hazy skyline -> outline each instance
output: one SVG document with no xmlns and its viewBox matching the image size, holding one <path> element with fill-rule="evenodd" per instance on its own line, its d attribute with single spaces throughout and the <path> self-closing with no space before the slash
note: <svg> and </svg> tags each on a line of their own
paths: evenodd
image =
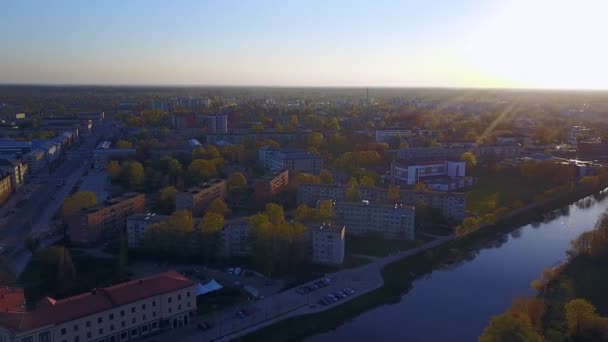
<svg viewBox="0 0 608 342">
<path fill-rule="evenodd" d="M 0 24 L 0 83 L 159 85 L 256 85 L 279 86 L 371 86 L 503 87 L 608 89 L 608 50 L 603 42 L 603 33 L 608 31 L 603 17 L 608 5 L 598 0 L 564 1 L 534 0 L 386 1 L 175 1 L 51 1 L 7 0 L 0 4 L 4 16 Z"/>
</svg>

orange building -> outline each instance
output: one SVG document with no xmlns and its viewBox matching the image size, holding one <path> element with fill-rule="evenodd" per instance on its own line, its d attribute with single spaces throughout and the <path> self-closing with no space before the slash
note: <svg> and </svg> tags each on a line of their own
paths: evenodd
<svg viewBox="0 0 608 342">
<path fill-rule="evenodd" d="M 288 169 L 283 171 L 271 174 L 261 179 L 257 180 L 254 184 L 254 193 L 257 198 L 263 198 L 272 196 L 284 190 L 289 184 L 289 173 Z"/>
<path fill-rule="evenodd" d="M 145 212 L 145 195 L 137 193 L 128 193 L 121 196 L 109 200 L 101 204 L 81 211 L 72 216 L 68 221 L 70 234 L 70 239 L 72 243 L 85 245 L 93 243 L 105 237 L 117 236 L 120 231 L 125 229 L 127 217 L 134 214 Z"/>
</svg>

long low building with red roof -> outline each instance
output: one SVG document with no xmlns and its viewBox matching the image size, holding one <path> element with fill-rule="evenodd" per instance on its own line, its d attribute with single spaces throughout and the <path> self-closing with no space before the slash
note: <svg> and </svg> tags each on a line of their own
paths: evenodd
<svg viewBox="0 0 608 342">
<path fill-rule="evenodd" d="M 188 326 L 190 322 L 190 317 L 196 310 L 196 283 L 176 272 L 172 271 L 107 287 L 59 300 L 48 297 L 41 301 L 35 310 L 27 311 L 6 309 L 0 313 L 0 341 L 34 342 L 67 341 L 71 342 L 86 341 L 96 341 L 115 342 L 131 340 L 148 335 L 162 329 L 170 329 Z"/>
</svg>

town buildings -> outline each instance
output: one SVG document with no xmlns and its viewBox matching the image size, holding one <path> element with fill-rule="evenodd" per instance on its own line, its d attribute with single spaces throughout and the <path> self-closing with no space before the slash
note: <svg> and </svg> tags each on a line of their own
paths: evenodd
<svg viewBox="0 0 608 342">
<path fill-rule="evenodd" d="M 0 173 L 9 174 L 11 178 L 12 186 L 15 189 L 19 188 L 20 186 L 24 184 L 26 176 L 28 169 L 27 165 L 19 160 L 6 158 L 0 158 Z"/>
<path fill-rule="evenodd" d="M 104 237 L 117 237 L 119 232 L 126 227 L 127 217 L 137 213 L 143 213 L 145 209 L 145 195 L 137 193 L 128 193 L 119 197 L 113 198 L 93 207 L 81 210 L 68 218 L 68 222 L 71 242 L 75 244 L 84 245 L 92 244 Z"/>
<path fill-rule="evenodd" d="M 169 219 L 169 215 L 159 215 L 152 213 L 148 213 L 144 214 L 135 214 L 127 217 L 127 244 L 129 248 L 137 249 L 141 247 L 141 243 L 145 236 L 147 229 L 153 224 L 163 222 Z"/>
<path fill-rule="evenodd" d="M 311 261 L 316 264 L 321 264 L 333 266 L 341 265 L 344 261 L 345 247 L 345 233 L 346 229 L 344 225 L 334 224 L 335 225 L 323 223 L 325 224 L 310 226 L 309 228 L 311 243 Z"/>
<path fill-rule="evenodd" d="M 256 198 L 266 198 L 277 194 L 287 188 L 289 184 L 289 170 L 284 170 L 282 171 L 276 172 L 266 175 L 261 178 L 256 180 L 254 184 L 254 193 Z"/>
<path fill-rule="evenodd" d="M 402 184 L 411 186 L 421 182 L 427 185 L 430 189 L 438 191 L 453 191 L 472 186 L 474 182 L 473 178 L 465 176 L 466 163 L 463 161 L 454 161 L 426 162 L 422 163 L 418 162 L 395 161 L 391 163 L 391 183 L 396 184 Z"/>
<path fill-rule="evenodd" d="M 151 335 L 159 331 L 190 326 L 190 318 L 196 311 L 196 283 L 173 271 L 94 290 L 64 299 L 44 298 L 33 311 L 3 310 L 0 314 L 0 341 L 5 342 L 13 341 L 24 342 L 76 341 L 94 341 L 117 342 L 133 340 Z"/>
<path fill-rule="evenodd" d="M 176 210 L 190 210 L 194 216 L 202 216 L 206 207 L 214 200 L 218 198 L 226 198 L 226 181 L 221 179 L 214 179 L 195 187 L 191 188 L 184 192 L 179 192 L 176 194 L 175 203 Z"/>
<path fill-rule="evenodd" d="M 346 225 L 350 234 L 356 235 L 369 234 L 375 234 L 390 238 L 413 240 L 415 236 L 414 220 L 415 210 L 413 206 L 406 206 L 399 204 L 390 205 L 379 203 L 372 203 L 366 199 L 360 202 L 350 202 L 338 201 L 333 204 L 333 220 L 337 223 Z"/>
<path fill-rule="evenodd" d="M 302 172 L 318 174 L 323 167 L 323 161 L 321 157 L 317 155 L 300 149 L 276 148 L 269 146 L 262 146 L 258 152 L 258 159 L 261 166 L 268 170 L 274 171 L 285 170 L 285 169 L 296 172 Z"/>
<path fill-rule="evenodd" d="M 519 144 L 505 145 L 482 145 L 472 144 L 468 145 L 458 144 L 460 145 L 435 147 L 415 147 L 405 148 L 397 150 L 396 155 L 397 159 L 412 160 L 459 160 L 463 153 L 470 152 L 474 154 L 478 161 L 499 161 L 506 158 L 510 158 L 519 157 L 521 153 L 521 147 Z"/>
<path fill-rule="evenodd" d="M 442 192 L 432 191 L 428 192 L 400 189 L 399 194 L 399 203 L 410 205 L 418 203 L 425 203 L 432 208 L 439 209 L 446 219 L 459 223 L 463 220 L 465 215 L 466 197 L 464 193 L 454 192 Z M 301 184 L 298 189 L 298 203 L 303 203 L 309 206 L 316 206 L 319 201 L 328 199 L 338 201 L 345 201 L 347 186 L 334 184 Z M 359 198 L 375 203 L 384 203 L 389 204 L 395 201 L 389 201 L 387 188 L 375 187 L 365 187 L 358 187 Z"/>
<path fill-rule="evenodd" d="M 10 197 L 12 195 L 13 189 L 12 182 L 10 174 L 4 173 L 6 174 L 1 175 L 0 178 L 0 205 L 4 204 Z"/>
<path fill-rule="evenodd" d="M 210 134 L 226 134 L 228 131 L 228 115 L 209 115 L 205 117 L 206 125 Z"/>
<path fill-rule="evenodd" d="M 219 255 L 224 257 L 239 256 L 237 257 L 249 256 L 251 252 L 251 243 L 248 232 L 248 218 L 240 218 L 225 221 L 225 223 L 220 233 L 219 244 Z"/>
<path fill-rule="evenodd" d="M 136 153 L 136 149 L 105 149 L 95 149 L 93 152 L 93 161 L 95 169 L 105 169 L 109 161 L 114 159 L 119 160 L 129 159 L 135 157 Z"/>
</svg>

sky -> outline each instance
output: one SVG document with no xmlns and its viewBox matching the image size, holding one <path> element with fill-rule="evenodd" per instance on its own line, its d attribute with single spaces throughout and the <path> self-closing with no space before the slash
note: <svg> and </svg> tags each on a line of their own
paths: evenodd
<svg viewBox="0 0 608 342">
<path fill-rule="evenodd" d="M 454 87 L 608 89 L 608 45 L 606 41 L 608 0 L 418 0 L 414 1 L 358 0 L 110 0 L 99 1 L 79 0 L 1 0 L 0 6 L 0 83 L 41 84 L 194 85 L 333 86 L 376 87 Z"/>
</svg>

